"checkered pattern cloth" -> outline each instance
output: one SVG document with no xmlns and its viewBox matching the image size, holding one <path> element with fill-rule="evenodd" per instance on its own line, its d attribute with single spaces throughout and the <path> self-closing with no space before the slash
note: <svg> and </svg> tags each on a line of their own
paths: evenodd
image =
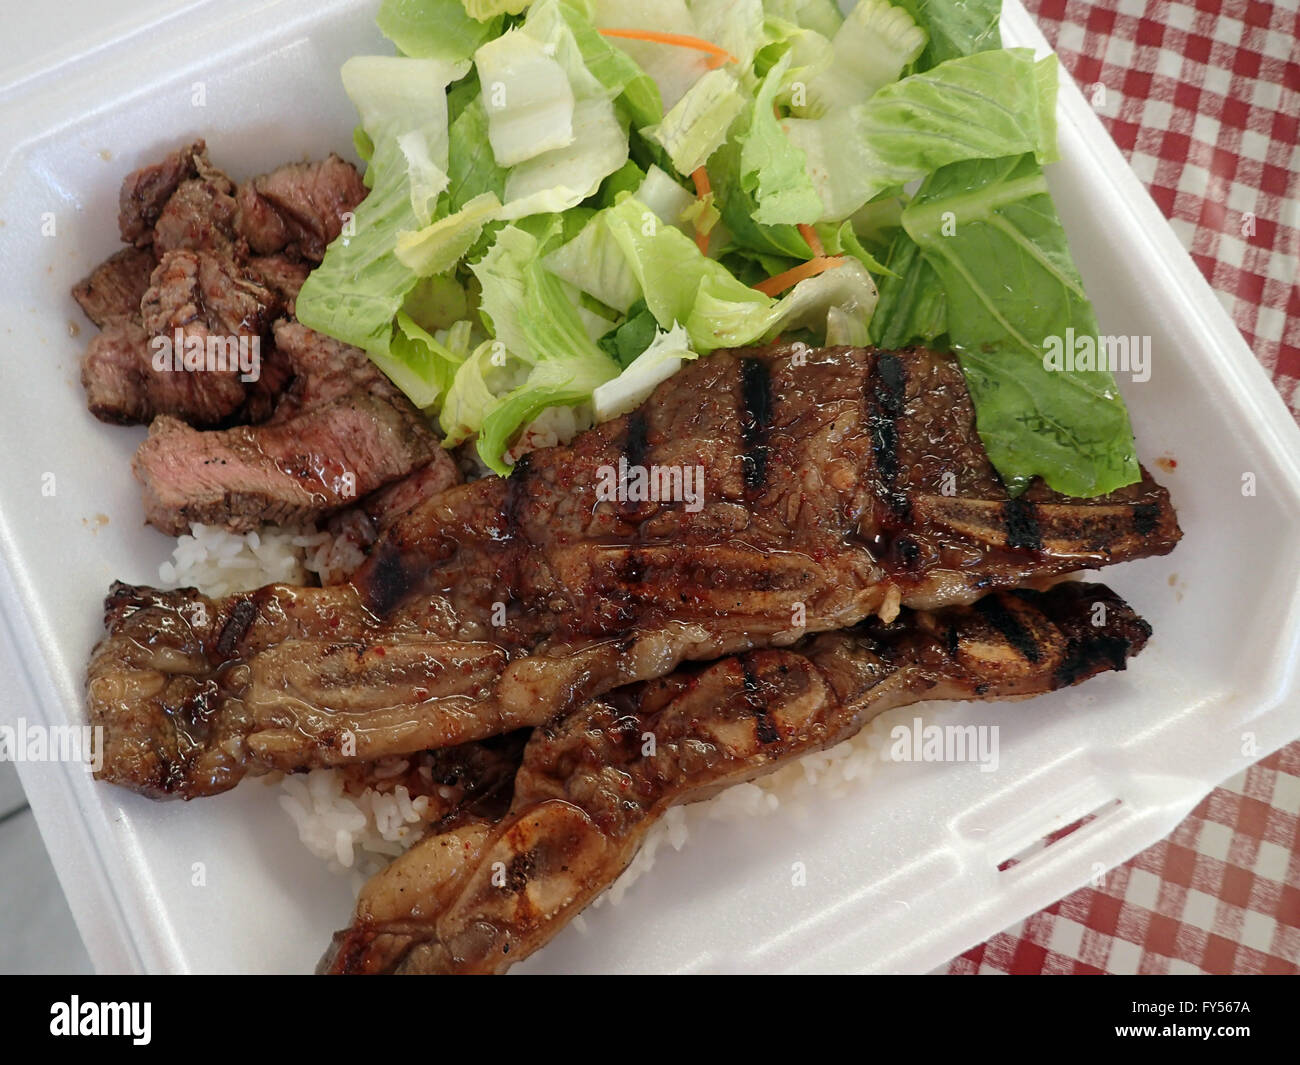
<svg viewBox="0 0 1300 1065">
<path fill-rule="evenodd" d="M 1294 414 L 1300 419 L 1300 86 L 1300 4 L 1293 0 L 1273 5 L 1246 0 L 1097 0 L 1026 0 L 1028 7 L 1235 321 Z M 948 963 L 947 973 L 1300 973 L 1300 746 L 1297 741 L 1212 792 L 1171 836 L 1106 875 L 1101 885 L 1079 891 Z"/>
</svg>

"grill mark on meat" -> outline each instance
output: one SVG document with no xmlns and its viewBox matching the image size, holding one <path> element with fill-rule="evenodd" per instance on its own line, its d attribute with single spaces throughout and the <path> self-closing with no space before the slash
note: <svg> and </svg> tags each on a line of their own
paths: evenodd
<svg viewBox="0 0 1300 1065">
<path fill-rule="evenodd" d="M 392 542 L 381 542 L 370 556 L 370 580 L 366 588 L 366 606 L 380 617 L 390 614 L 406 596 L 414 582 L 404 563 L 403 553 Z"/>
<path fill-rule="evenodd" d="M 217 640 L 216 651 L 223 659 L 231 656 L 239 643 L 244 637 L 248 629 L 258 612 L 258 605 L 251 599 L 243 599 L 235 605 Z"/>
<path fill-rule="evenodd" d="M 759 680 L 750 657 L 746 656 L 741 659 L 742 665 L 743 681 L 745 697 L 755 721 L 757 737 L 762 744 L 769 744 L 778 742 L 781 736 L 772 721 L 765 701 L 761 693 Z"/>
<path fill-rule="evenodd" d="M 766 363 L 754 358 L 743 358 L 741 362 L 741 386 L 743 409 L 741 423 L 743 446 L 742 459 L 745 485 L 750 492 L 757 493 L 765 487 L 770 449 L 768 443 L 772 423 L 774 402 L 770 370 Z"/>
<path fill-rule="evenodd" d="M 515 538 L 521 532 L 521 514 L 527 503 L 532 464 L 531 453 L 525 453 L 515 464 L 506 485 L 503 504 L 501 509 L 502 519 L 502 535 L 509 539 Z"/>
<path fill-rule="evenodd" d="M 624 447 L 624 453 L 629 467 L 639 467 L 644 465 L 649 451 L 647 418 L 642 410 L 636 410 L 628 416 Z"/>
<path fill-rule="evenodd" d="M 1152 504 L 1140 504 L 1135 507 L 1133 512 L 1134 528 L 1140 536 L 1149 536 L 1159 525 L 1159 507 Z"/>
<path fill-rule="evenodd" d="M 1004 503 L 1002 516 L 1006 531 L 1009 547 L 1038 551 L 1043 547 L 1041 531 L 1033 504 L 1017 497 L 1009 499 Z"/>
<path fill-rule="evenodd" d="M 904 415 L 906 400 L 906 371 L 901 360 L 891 352 L 877 353 L 869 380 L 868 422 L 876 471 L 884 500 L 898 523 L 908 522 L 910 515 L 910 503 L 905 493 L 899 491 L 898 482 L 900 468 L 898 419 Z"/>
<path fill-rule="evenodd" d="M 1010 610 L 995 596 L 988 596 L 978 601 L 975 608 L 1010 644 L 1019 653 L 1032 663 L 1037 663 L 1040 658 L 1040 650 L 1032 634 Z"/>
</svg>

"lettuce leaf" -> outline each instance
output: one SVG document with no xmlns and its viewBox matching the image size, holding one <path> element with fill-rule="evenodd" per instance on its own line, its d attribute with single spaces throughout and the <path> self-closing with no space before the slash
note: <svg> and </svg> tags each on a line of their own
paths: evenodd
<svg viewBox="0 0 1300 1065">
<path fill-rule="evenodd" d="M 358 57 L 343 64 L 343 83 L 360 114 L 365 134 L 374 148 L 370 163 L 371 191 L 355 211 L 355 233 L 342 236 L 331 244 L 322 263 L 309 276 L 297 300 L 297 318 L 311 328 L 366 350 L 372 357 L 389 355 L 395 317 L 418 278 L 394 253 L 399 234 L 427 224 L 418 211 L 423 194 L 417 191 L 429 177 L 414 175 L 410 155 L 412 143 L 424 146 L 421 154 L 431 166 L 447 167 L 446 85 L 464 73 L 463 65 L 432 60 L 391 57 Z"/>
<path fill-rule="evenodd" d="M 846 219 L 881 191 L 921 178 L 944 165 L 967 159 L 1002 157 L 1032 151 L 1042 163 L 1054 160 L 1056 149 L 1055 111 L 1056 61 L 1053 55 L 1036 64 L 1030 49 L 1010 49 L 955 59 L 882 88 L 864 104 L 835 110 L 820 119 L 786 119 L 782 125 L 791 142 L 806 153 L 813 183 L 826 209 L 822 220 Z"/>
<path fill-rule="evenodd" d="M 720 262 L 705 257 L 691 239 L 677 229 L 662 223 L 654 212 L 631 196 L 602 214 L 607 228 L 625 255 L 652 314 L 665 330 L 680 324 L 686 327 L 694 349 L 702 353 L 755 339 L 762 331 L 735 342 L 736 332 L 753 333 L 744 326 L 769 313 L 772 300 L 735 279 Z M 709 309 L 701 312 L 701 304 L 707 304 Z"/>
<path fill-rule="evenodd" d="M 590 13 L 581 3 L 571 3 L 561 0 L 558 9 L 578 46 L 583 63 L 593 76 L 618 96 L 618 100 L 636 126 L 650 125 L 663 119 L 664 107 L 657 85 L 627 54 L 601 35 L 591 20 Z"/>
<path fill-rule="evenodd" d="M 451 448 L 464 442 L 478 432 L 488 414 L 499 401 L 500 396 L 506 394 L 527 379 L 528 366 L 509 354 L 497 340 L 489 340 L 480 344 L 457 370 L 453 381 L 444 399 L 439 416 L 439 423 L 444 439 L 444 447 Z"/>
<path fill-rule="evenodd" d="M 626 314 L 641 295 L 641 289 L 620 248 L 606 229 L 602 216 L 596 215 L 574 239 L 546 255 L 542 262 L 548 271 L 621 314 Z"/>
<path fill-rule="evenodd" d="M 595 389 L 592 396 L 594 414 L 597 422 L 603 422 L 635 409 L 652 393 L 657 386 L 677 372 L 685 362 L 699 357 L 692 349 L 685 329 L 679 325 L 668 331 L 655 332 L 639 354 L 616 379 L 606 382 Z"/>
<path fill-rule="evenodd" d="M 737 133 L 735 139 L 740 145 L 740 186 L 753 196 L 756 208 L 752 217 L 756 223 L 764 225 L 813 223 L 822 216 L 823 206 L 808 173 L 806 155 L 788 140 L 774 113 L 775 102 L 792 61 L 788 52 L 767 73 L 751 106 L 745 129 Z"/>
<path fill-rule="evenodd" d="M 457 213 L 471 200 L 490 192 L 501 200 L 505 194 L 506 170 L 497 164 L 488 139 L 488 117 L 480 96 L 476 97 L 467 104 L 451 124 L 449 136 L 450 148 L 448 195 L 449 210 Z"/>
<path fill-rule="evenodd" d="M 927 41 L 926 33 L 918 27 L 906 10 L 885 0 L 859 0 L 831 41 L 833 58 L 828 68 L 808 81 L 805 107 L 796 111 L 803 117 L 817 117 L 832 109 L 861 103 L 882 87 L 898 80 L 905 69 L 922 53 Z"/>
<path fill-rule="evenodd" d="M 474 56 L 488 119 L 488 135 L 497 165 L 510 168 L 553 149 L 568 147 L 575 139 L 574 126 L 575 94 L 566 71 L 546 44 L 520 29 L 513 29 L 480 47 Z"/>
<path fill-rule="evenodd" d="M 925 71 L 949 59 L 1002 48 L 1000 30 L 1001 0 L 893 0 L 909 12 L 918 25 L 927 33 L 928 43 L 917 61 L 917 69 Z"/>
<path fill-rule="evenodd" d="M 460 211 L 437 220 L 418 232 L 403 232 L 398 235 L 395 251 L 397 258 L 420 277 L 442 274 L 453 269 L 479 238 L 485 225 L 499 215 L 502 205 L 494 193 L 486 192 L 470 200 Z"/>
<path fill-rule="evenodd" d="M 877 299 L 876 287 L 867 270 L 857 261 L 849 258 L 838 268 L 802 282 L 778 302 L 738 280 L 721 262 L 704 256 L 692 240 L 678 230 L 660 223 L 654 213 L 630 196 L 600 215 L 627 257 L 651 313 L 663 329 L 684 325 L 694 350 L 702 354 L 721 347 L 742 346 L 786 330 L 806 330 L 821 339 L 833 325 L 836 338 L 851 337 L 853 343 L 865 342 L 866 327 Z"/>
<path fill-rule="evenodd" d="M 515 433 L 549 407 L 587 402 L 596 387 L 617 376 L 621 367 L 591 340 L 573 297 L 574 289 L 544 268 L 543 259 L 552 244 L 563 238 L 563 222 L 557 215 L 532 227 L 540 232 L 540 236 L 519 225 L 502 229 L 492 249 L 473 269 L 483 287 L 481 310 L 504 352 L 530 366 L 526 379 L 483 411 L 481 424 L 469 424 L 463 409 L 458 414 L 463 426 L 479 432 L 478 449 L 483 461 L 498 473 L 507 474 L 510 468 L 503 458 Z M 481 359 L 468 373 L 482 375 Z M 464 394 L 472 397 L 474 385 L 468 382 Z"/>
<path fill-rule="evenodd" d="M 707 56 L 700 52 L 664 44 L 624 38 L 611 38 L 611 43 L 628 57 L 655 83 L 663 109 L 670 109 L 708 69 Z M 661 32 L 698 36 L 698 31 L 686 0 L 588 0 L 586 9 L 597 29 L 654 29 Z"/>
<path fill-rule="evenodd" d="M 406 314 L 399 311 L 396 319 L 397 329 L 389 352 L 370 356 L 382 372 L 421 410 L 432 408 L 450 387 L 461 360 Z"/>
<path fill-rule="evenodd" d="M 888 350 L 931 345 L 947 332 L 947 302 L 942 284 L 913 239 L 900 227 L 887 257 L 888 273 L 881 278 L 880 297 L 872 324 L 872 332 L 877 345 Z"/>
<path fill-rule="evenodd" d="M 643 300 L 638 300 L 628 311 L 625 321 L 615 329 L 598 340 L 599 346 L 626 370 L 651 344 L 660 331 L 656 320 Z"/>
<path fill-rule="evenodd" d="M 472 18 L 479 21 L 487 21 L 497 16 L 504 15 L 517 15 L 521 13 L 528 7 L 531 0 L 461 0 L 467 14 Z"/>
<path fill-rule="evenodd" d="M 834 0 L 764 0 L 763 6 L 770 19 L 779 19 L 805 29 L 814 31 L 827 38 L 832 38 L 845 19 Z"/>
<path fill-rule="evenodd" d="M 642 87 L 636 98 L 644 104 L 649 90 L 633 64 L 617 57 L 576 9 L 558 0 L 540 0 L 532 6 L 523 25 L 479 50 L 479 77 L 484 86 L 490 121 L 508 122 L 524 141 L 532 137 L 534 147 L 503 156 L 495 139 L 492 144 L 498 163 L 511 168 L 506 178 L 502 218 L 515 220 L 538 214 L 565 212 L 597 192 L 605 178 L 619 170 L 629 159 L 628 131 L 613 102 L 634 82 Z M 499 64 L 504 55 L 492 51 L 513 35 L 532 44 L 514 43 L 511 48 L 522 56 L 537 48 L 554 70 L 545 77 L 549 92 L 554 71 L 562 73 L 571 103 L 563 137 L 560 124 L 546 122 L 536 112 L 537 98 L 517 95 L 526 88 L 526 79 L 511 87 L 501 80 L 509 71 Z"/>
<path fill-rule="evenodd" d="M 448 60 L 468 60 L 483 43 L 499 34 L 502 20 L 498 16 L 481 22 L 469 16 L 460 0 L 382 0 L 376 22 L 380 30 L 406 57 Z"/>
<path fill-rule="evenodd" d="M 1011 490 L 1020 491 L 1037 475 L 1053 489 L 1071 497 L 1099 496 L 1136 481 L 1139 473 L 1129 416 L 1110 371 L 1049 369 L 1045 357 L 1048 337 L 1097 336 L 1097 320 L 1085 293 L 1041 169 L 1032 154 L 1003 159 L 967 161 L 944 168 L 927 180 L 903 215 L 903 225 L 945 290 L 947 333 L 965 374 L 976 409 L 978 428 L 990 458 Z"/>
<path fill-rule="evenodd" d="M 735 76 L 724 67 L 707 72 L 691 87 L 658 124 L 642 129 L 642 134 L 661 145 L 679 173 L 689 175 L 702 166 L 726 138 L 731 125 L 745 107 L 746 99 Z"/>
</svg>

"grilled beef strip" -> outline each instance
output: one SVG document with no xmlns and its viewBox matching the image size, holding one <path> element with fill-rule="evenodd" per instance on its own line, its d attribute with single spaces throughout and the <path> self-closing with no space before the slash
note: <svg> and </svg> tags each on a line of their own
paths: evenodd
<svg viewBox="0 0 1300 1065">
<path fill-rule="evenodd" d="M 874 620 L 848 632 L 818 635 L 793 648 L 754 651 L 614 693 L 535 730 L 517 775 L 511 812 L 500 822 L 472 821 L 448 833 L 428 836 L 367 883 L 360 896 L 352 926 L 336 935 L 319 968 L 323 973 L 499 973 L 538 950 L 619 876 L 634 857 L 650 827 L 672 806 L 710 797 L 725 788 L 780 768 L 804 754 L 845 741 L 881 712 L 925 699 L 1019 699 L 1075 684 L 1101 672 L 1121 669 L 1142 649 L 1152 630 L 1121 599 L 1104 586 L 1066 583 L 1045 592 L 995 592 L 972 605 L 935 612 L 905 610 L 891 625 Z M 1105 624 L 1093 625 L 1097 603 L 1105 605 Z"/>
<path fill-rule="evenodd" d="M 175 418 L 158 417 L 132 463 L 143 489 L 146 521 L 174 536 L 186 532 L 191 523 L 216 524 L 237 532 L 251 531 L 264 523 L 295 525 L 310 524 L 432 463 L 446 476 L 454 476 L 454 464 L 441 450 L 426 420 L 361 351 L 316 333 L 294 322 L 281 321 L 275 325 L 275 351 L 287 359 L 294 379 L 266 424 L 199 433 Z"/>
<path fill-rule="evenodd" d="M 138 603 L 130 617 L 114 611 L 90 670 L 90 714 L 111 739 L 102 777 L 156 796 L 192 797 L 222 791 L 247 773 L 342 764 L 452 745 L 542 723 L 619 686 L 668 674 L 681 663 L 793 643 L 805 634 L 847 628 L 875 612 L 892 619 L 900 605 L 929 610 L 973 601 L 990 589 L 1024 586 L 1079 569 L 1166 553 L 1181 535 L 1166 493 L 1149 479 L 1105 498 L 1067 501 L 1037 487 L 1014 502 L 1006 496 L 981 449 L 960 372 L 945 355 L 838 349 L 810 356 L 807 379 L 791 379 L 780 348 L 765 353 L 715 354 L 667 381 L 640 411 L 584 434 L 570 447 L 537 452 L 508 480 L 492 478 L 445 490 L 391 525 L 351 585 L 312 590 L 272 587 L 214 602 L 190 592 L 119 591 Z M 693 514 L 677 502 L 612 504 L 595 499 L 596 470 L 622 457 L 664 464 L 701 463 L 708 472 L 704 507 Z M 335 618 L 328 629 L 275 629 L 286 603 Z M 231 638 L 266 617 L 279 639 L 258 644 Z M 759 403 L 744 386 L 765 368 L 780 385 Z M 195 629 L 186 617 L 199 605 L 235 628 Z M 898 402 L 882 406 L 875 386 L 882 375 L 900 383 Z M 123 688 L 123 669 L 143 678 Z M 957 494 L 941 494 L 949 472 Z"/>
</svg>

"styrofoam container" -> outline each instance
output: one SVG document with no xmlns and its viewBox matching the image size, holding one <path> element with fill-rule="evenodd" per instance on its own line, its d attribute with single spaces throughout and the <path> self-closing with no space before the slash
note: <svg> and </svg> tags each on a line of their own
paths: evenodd
<svg viewBox="0 0 1300 1065">
<path fill-rule="evenodd" d="M 1129 671 L 1024 704 L 970 705 L 943 720 L 1001 726 L 1001 768 L 986 774 L 973 764 L 885 765 L 850 796 L 796 804 L 748 822 L 704 821 L 681 853 L 666 852 L 617 907 L 600 907 L 523 967 L 528 971 L 925 971 L 1084 884 L 1167 834 L 1213 785 L 1300 734 L 1296 679 L 1300 433 L 1240 336 L 1080 93 L 1064 79 L 1060 105 L 1061 158 L 1049 178 L 1104 333 L 1153 336 L 1154 374 L 1144 385 L 1122 380 L 1145 463 L 1171 456 L 1178 469 L 1157 474 L 1171 489 L 1187 537 L 1172 556 L 1117 567 L 1102 576 L 1154 624 L 1155 638 Z M 145 527 L 128 461 L 144 432 L 103 426 L 86 413 L 77 368 L 89 331 L 67 289 L 117 246 L 115 211 L 120 177 L 193 135 L 206 136 L 215 162 L 241 178 L 296 158 L 349 149 L 354 116 L 337 74 L 346 56 L 383 49 L 369 0 L 274 0 L 203 6 L 105 42 L 0 94 L 0 320 L 6 351 L 0 408 L 6 459 L 0 466 L 0 599 L 3 603 L 3 722 L 81 723 L 85 662 L 101 631 L 101 600 L 113 578 L 151 584 L 173 541 Z M 227 796 L 161 805 L 95 781 L 76 763 L 20 763 L 21 776 L 89 953 L 101 971 L 309 971 L 352 905 L 351 887 L 302 849 L 272 790 L 249 781 Z M 1108 811 L 1064 840 L 999 873 L 999 865 L 1048 833 L 1104 806 Z M 1007 43 L 1047 47 L 1022 7 L 1009 0 L 1003 24 Z M 794 862 L 806 869 L 806 886 L 793 886 Z M 1243 496 L 1247 473 L 1258 491 Z"/>
</svg>

